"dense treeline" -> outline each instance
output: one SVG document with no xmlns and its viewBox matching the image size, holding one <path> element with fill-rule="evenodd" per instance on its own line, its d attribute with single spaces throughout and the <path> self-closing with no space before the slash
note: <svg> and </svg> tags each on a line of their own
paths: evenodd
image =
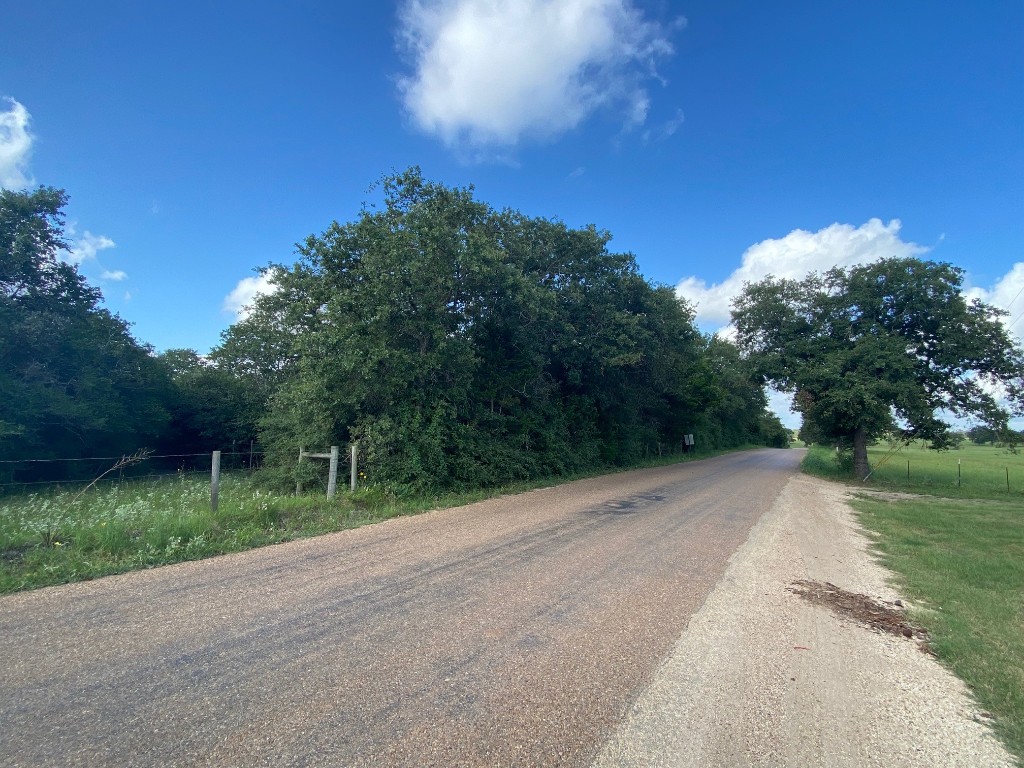
<svg viewBox="0 0 1024 768">
<path fill-rule="evenodd" d="M 157 355 L 134 339 L 126 322 L 103 307 L 101 292 L 87 283 L 75 266 L 58 258 L 67 245 L 63 233 L 63 208 L 68 200 L 64 191 L 44 187 L 24 194 L 0 189 L 0 461 L 60 459 L 131 454 L 143 447 L 162 452 L 200 451 L 229 446 L 234 439 L 247 446 L 255 433 L 255 417 L 247 383 L 217 369 L 186 350 Z M 16 468 L 18 480 L 78 478 L 95 470 L 95 465 L 84 463 L 6 465 L 0 480 L 10 480 Z"/>
<path fill-rule="evenodd" d="M 608 233 L 490 208 L 466 190 L 426 182 L 416 168 L 383 180 L 383 204 L 300 244 L 297 263 L 269 267 L 276 290 L 257 299 L 247 316 L 226 331 L 221 344 L 206 358 L 189 349 L 158 354 L 133 339 L 125 322 L 101 307 L 99 290 L 89 287 L 74 267 L 61 261 L 63 192 L 2 193 L 0 291 L 0 459 L 130 452 L 143 445 L 172 453 L 248 445 L 256 434 L 281 477 L 294 472 L 296 449 L 359 441 L 371 478 L 398 487 L 432 488 L 486 485 L 632 462 L 660 449 L 678 448 L 685 434 L 694 433 L 700 447 L 788 443 L 788 434 L 768 411 L 760 381 L 732 344 L 697 332 L 691 310 L 669 287 L 652 285 L 639 274 L 633 255 L 610 252 Z"/>
<path fill-rule="evenodd" d="M 88 285 L 76 268 L 56 258 L 64 243 L 62 210 L 67 198 L 61 190 L 42 188 L 31 194 L 0 190 L 0 459 L 74 457 L 96 452 L 119 453 L 156 441 L 166 426 L 163 370 L 147 349 L 134 342 L 125 322 L 100 306 L 100 291 Z"/>
<path fill-rule="evenodd" d="M 298 263 L 270 267 L 277 291 L 259 298 L 248 318 L 230 329 L 213 357 L 228 370 L 251 378 L 270 395 L 271 406 L 262 421 L 262 442 L 275 462 L 289 464 L 299 445 L 316 446 L 358 441 L 376 478 L 405 486 L 468 486 L 567 473 L 598 466 L 627 464 L 663 447 L 678 446 L 686 433 L 695 433 L 699 446 L 724 447 L 753 442 L 787 444 L 785 429 L 766 412 L 763 390 L 731 345 L 698 334 L 690 308 L 667 287 L 650 285 L 638 272 L 633 255 L 609 252 L 607 233 L 492 208 L 474 198 L 472 191 L 429 183 L 414 169 L 383 180 L 384 204 L 343 225 L 337 223 L 300 245 Z"/>
</svg>

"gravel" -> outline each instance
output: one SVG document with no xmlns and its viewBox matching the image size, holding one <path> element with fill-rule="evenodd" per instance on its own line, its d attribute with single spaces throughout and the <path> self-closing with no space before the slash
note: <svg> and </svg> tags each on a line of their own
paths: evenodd
<svg viewBox="0 0 1024 768">
<path fill-rule="evenodd" d="M 905 603 L 890 585 L 890 575 L 876 563 L 839 486 L 804 476 L 795 476 L 734 556 L 724 577 L 682 633 L 662 667 L 594 761 L 594 767 L 713 766 L 986 766 L 1011 768 L 1015 763 L 985 724 L 985 716 L 960 680 L 918 648 L 914 639 L 897 638 L 842 619 L 827 608 L 811 604 L 788 589 L 797 580 L 827 583 L 886 604 Z"/>
<path fill-rule="evenodd" d="M 356 766 L 587 765 L 646 686 L 725 571 L 729 560 L 792 477 L 800 452 L 761 450 L 677 466 L 612 475 L 245 553 L 0 598 L 0 765 L 191 765 Z M 730 697 L 720 716 L 749 718 L 760 711 Z M 720 662 L 753 674 L 745 655 L 727 654 Z M 811 644 L 822 629 L 814 622 L 798 627 Z M 744 626 L 735 622 L 709 632 L 736 632 Z M 777 704 L 774 692 L 758 706 Z"/>
</svg>

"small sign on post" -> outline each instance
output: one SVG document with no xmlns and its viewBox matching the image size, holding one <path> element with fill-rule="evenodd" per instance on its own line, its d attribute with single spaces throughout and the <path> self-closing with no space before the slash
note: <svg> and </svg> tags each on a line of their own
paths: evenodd
<svg viewBox="0 0 1024 768">
<path fill-rule="evenodd" d="M 219 500 L 219 486 L 221 455 L 221 451 L 212 451 L 211 491 L 211 512 L 217 512 Z"/>
<path fill-rule="evenodd" d="M 695 444 L 693 434 L 685 434 L 684 437 L 684 448 L 685 452 L 693 452 Z"/>
</svg>

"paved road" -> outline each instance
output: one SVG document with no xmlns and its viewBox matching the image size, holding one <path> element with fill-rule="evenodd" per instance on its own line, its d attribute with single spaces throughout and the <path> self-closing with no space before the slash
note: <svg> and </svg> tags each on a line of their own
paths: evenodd
<svg viewBox="0 0 1024 768">
<path fill-rule="evenodd" d="M 761 514 L 769 508 L 796 466 L 800 452 L 762 449 L 679 466 L 612 475 L 261 550 L 0 598 L 0 765 L 585 765 L 649 679 Z"/>
</svg>

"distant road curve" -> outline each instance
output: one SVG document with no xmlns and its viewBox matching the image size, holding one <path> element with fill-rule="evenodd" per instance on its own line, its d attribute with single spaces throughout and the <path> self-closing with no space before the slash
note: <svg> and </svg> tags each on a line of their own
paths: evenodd
<svg viewBox="0 0 1024 768">
<path fill-rule="evenodd" d="M 764 449 L 667 467 L 616 474 L 254 551 L 0 598 L 0 765 L 198 765 L 335 766 L 586 765 L 634 700 L 725 569 L 727 561 L 797 468 L 802 451 Z"/>
</svg>

